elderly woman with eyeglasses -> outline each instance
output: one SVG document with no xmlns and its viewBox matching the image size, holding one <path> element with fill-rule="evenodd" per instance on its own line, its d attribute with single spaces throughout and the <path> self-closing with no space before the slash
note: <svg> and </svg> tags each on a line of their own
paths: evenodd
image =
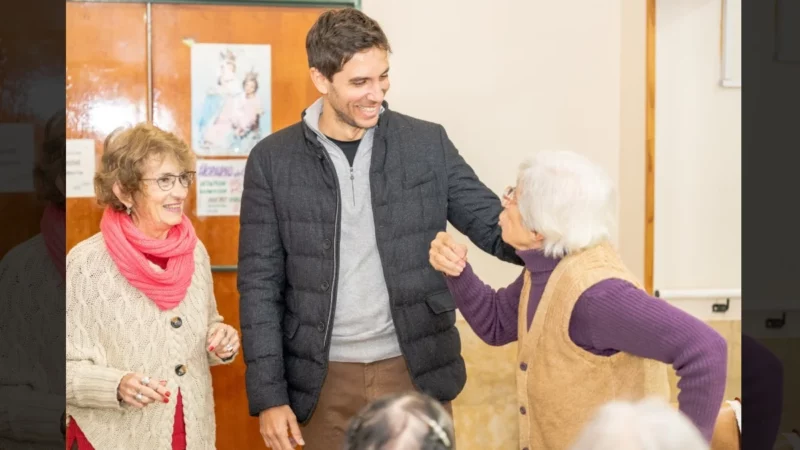
<svg viewBox="0 0 800 450">
<path fill-rule="evenodd" d="M 101 167 L 94 180 L 98 202 L 105 208 L 98 233 L 75 246 L 67 255 L 66 272 L 67 292 L 66 393 L 69 448 L 81 449 L 211 449 L 215 448 L 215 419 L 210 366 L 231 362 L 239 350 L 239 335 L 233 327 L 223 323 L 216 307 L 208 254 L 184 211 L 193 176 L 194 156 L 186 144 L 174 135 L 147 124 L 142 124 L 114 133 L 106 139 Z"/>
<path fill-rule="evenodd" d="M 443 232 L 431 244 L 430 263 L 446 275 L 448 285 L 463 316 L 479 337 L 490 345 L 500 346 L 514 341 L 518 342 L 517 381 L 521 449 L 567 449 L 599 406 L 615 400 L 635 401 L 650 396 L 668 398 L 667 364 L 672 365 L 680 379 L 679 408 L 710 442 L 726 385 L 727 342 L 704 322 L 646 293 L 609 241 L 616 213 L 614 187 L 602 170 L 580 155 L 569 152 L 546 151 L 537 154 L 519 170 L 516 186 L 504 192 L 504 210 L 499 217 L 503 240 L 514 247 L 526 266 L 511 285 L 496 291 L 482 282 L 466 261 L 467 248 Z"/>
</svg>

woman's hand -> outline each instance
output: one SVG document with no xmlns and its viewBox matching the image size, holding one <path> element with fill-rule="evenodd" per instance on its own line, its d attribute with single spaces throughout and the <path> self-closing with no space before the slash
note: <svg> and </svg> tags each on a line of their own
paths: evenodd
<svg viewBox="0 0 800 450">
<path fill-rule="evenodd" d="M 137 408 L 142 408 L 154 402 L 160 402 L 167 403 L 171 394 L 166 388 L 166 381 L 163 380 L 159 381 L 153 380 L 146 376 L 136 373 L 129 373 L 122 378 L 117 390 L 118 399 L 128 404 Z"/>
<path fill-rule="evenodd" d="M 225 324 L 219 324 L 208 339 L 208 351 L 213 353 L 221 359 L 226 359 L 230 358 L 237 353 L 240 347 L 240 341 L 238 332 L 232 326 Z"/>
<path fill-rule="evenodd" d="M 429 253 L 429 262 L 436 270 L 445 273 L 446 275 L 455 277 L 460 275 L 466 266 L 467 258 L 467 247 L 454 241 L 448 233 L 444 232 L 439 232 L 434 240 L 432 241 Z"/>
</svg>

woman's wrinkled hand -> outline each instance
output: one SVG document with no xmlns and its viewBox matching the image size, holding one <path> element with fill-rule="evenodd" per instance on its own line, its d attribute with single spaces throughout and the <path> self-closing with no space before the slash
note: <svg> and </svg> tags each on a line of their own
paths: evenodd
<svg viewBox="0 0 800 450">
<path fill-rule="evenodd" d="M 460 275 L 466 266 L 467 258 L 467 249 L 466 245 L 457 243 L 447 232 L 439 232 L 431 243 L 429 254 L 429 262 L 436 270 L 444 273 L 449 276 L 456 277 Z"/>
<path fill-rule="evenodd" d="M 136 373 L 129 373 L 122 378 L 118 387 L 118 399 L 128 404 L 137 408 L 142 408 L 154 402 L 168 403 L 168 400 L 171 394 L 166 388 L 166 380 L 156 380 L 144 375 Z"/>
<path fill-rule="evenodd" d="M 232 357 L 239 351 L 240 345 L 240 340 L 238 332 L 232 326 L 225 324 L 219 324 L 210 335 L 207 343 L 209 352 L 212 352 L 221 359 L 227 359 Z"/>
</svg>

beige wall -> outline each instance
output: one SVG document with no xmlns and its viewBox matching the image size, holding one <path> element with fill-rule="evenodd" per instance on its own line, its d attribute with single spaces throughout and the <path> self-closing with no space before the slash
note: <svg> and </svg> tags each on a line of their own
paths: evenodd
<svg viewBox="0 0 800 450">
<path fill-rule="evenodd" d="M 392 86 L 387 98 L 392 109 L 443 124 L 457 147 L 487 185 L 497 193 L 515 181 L 517 165 L 535 150 L 552 148 L 582 152 L 602 165 L 621 186 L 618 242 L 626 261 L 639 276 L 643 276 L 644 178 L 644 132 L 645 4 L 641 0 L 573 1 L 568 2 L 503 0 L 491 2 L 474 0 L 448 1 L 409 0 L 402 2 L 379 0 L 362 0 L 363 10 L 381 23 L 393 47 L 391 74 Z M 507 284 L 519 274 L 518 270 L 483 254 L 472 247 L 469 258 L 486 282 L 497 287 Z"/>
<path fill-rule="evenodd" d="M 721 59 L 720 39 L 722 0 L 657 1 L 656 22 L 656 99 L 654 285 L 656 289 L 739 289 L 741 284 L 741 89 L 720 87 Z"/>
<path fill-rule="evenodd" d="M 443 124 L 458 148 L 486 184 L 497 193 L 514 181 L 517 164 L 536 149 L 557 148 L 581 152 L 602 164 L 619 186 L 619 227 L 616 240 L 626 262 L 638 277 L 644 276 L 646 39 L 646 2 L 641 0 L 572 1 L 518 0 L 404 1 L 362 0 L 363 10 L 382 24 L 393 46 L 390 104 L 396 110 Z M 657 142 L 660 196 L 678 195 L 661 201 L 656 220 L 661 280 L 676 279 L 669 267 L 690 263 L 696 253 L 687 252 L 685 243 L 709 240 L 710 226 L 699 227 L 697 237 L 685 224 L 690 213 L 704 220 L 728 218 L 738 212 L 731 203 L 738 200 L 738 184 L 727 178 L 738 178 L 738 130 L 732 124 L 738 116 L 733 93 L 716 88 L 718 72 L 713 51 L 720 42 L 707 32 L 676 39 L 669 33 L 661 33 L 659 45 L 667 46 L 657 64 L 677 66 L 659 72 L 658 111 L 657 136 L 674 136 Z M 468 374 L 467 386 L 453 405 L 460 448 L 510 448 L 516 445 L 518 416 L 514 388 L 516 343 L 494 349 L 479 340 L 462 318 L 458 322 Z M 729 342 L 729 375 L 726 396 L 740 394 L 739 305 L 735 303 L 727 314 L 710 314 L 710 301 L 685 301 L 678 306 L 710 322 Z M 497 288 L 506 285 L 519 274 L 519 269 L 498 261 L 471 247 L 470 260 L 484 281 Z M 724 175 L 710 179 L 728 192 L 722 202 L 708 207 L 709 194 L 698 169 L 680 168 L 674 158 L 688 154 L 703 167 L 722 158 Z M 711 284 L 737 280 L 731 277 L 737 263 L 738 247 L 729 247 L 721 254 L 729 259 L 729 267 L 702 272 L 697 276 Z M 714 20 L 709 0 L 697 0 L 704 14 L 693 26 L 707 26 Z M 682 172 L 696 177 L 677 189 L 669 181 Z M 732 239 L 739 227 L 737 218 L 720 236 Z M 718 240 L 698 247 L 707 252 L 718 252 Z M 684 197 L 693 197 L 698 201 L 681 210 Z M 684 253 L 670 252 L 670 244 L 683 249 Z M 665 232 L 678 228 L 682 234 Z M 695 79 L 702 72 L 703 82 Z"/>
<path fill-rule="evenodd" d="M 402 1 L 362 0 L 363 11 L 380 21 L 393 47 L 391 74 L 392 87 L 387 99 L 393 109 L 443 124 L 457 147 L 487 185 L 497 193 L 515 181 L 517 165 L 535 150 L 550 148 L 580 151 L 601 164 L 618 184 L 620 201 L 619 224 L 616 240 L 629 267 L 643 278 L 644 248 L 645 59 L 646 3 L 640 0 L 569 1 L 521 0 Z M 516 447 L 518 410 L 515 394 L 515 344 L 493 349 L 481 341 L 461 318 L 458 322 L 468 374 L 467 386 L 453 404 L 459 449 L 511 448 Z M 519 269 L 498 261 L 471 247 L 469 259 L 485 282 L 497 288 L 506 285 L 519 274 Z"/>
</svg>

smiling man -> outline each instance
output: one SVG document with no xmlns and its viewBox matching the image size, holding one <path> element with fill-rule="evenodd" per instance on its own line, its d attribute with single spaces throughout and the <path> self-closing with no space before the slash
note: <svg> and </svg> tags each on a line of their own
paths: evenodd
<svg viewBox="0 0 800 450">
<path fill-rule="evenodd" d="M 306 43 L 311 79 L 322 96 L 304 111 L 299 122 L 264 139 L 251 152 L 247 165 L 241 206 L 238 286 L 240 293 L 240 313 L 250 414 L 260 418 L 260 429 L 266 445 L 274 449 L 290 450 L 297 441 L 311 450 L 341 448 L 349 419 L 368 403 L 385 394 L 411 390 L 422 391 L 448 406 L 465 385 L 466 373 L 455 322 L 455 305 L 442 276 L 428 264 L 430 242 L 449 222 L 483 250 L 501 259 L 521 264 L 511 247 L 502 242 L 497 220 L 502 208 L 499 198 L 483 185 L 459 154 L 442 126 L 391 111 L 384 99 L 389 87 L 389 41 L 377 23 L 356 9 L 324 12 L 308 33 Z"/>
</svg>

